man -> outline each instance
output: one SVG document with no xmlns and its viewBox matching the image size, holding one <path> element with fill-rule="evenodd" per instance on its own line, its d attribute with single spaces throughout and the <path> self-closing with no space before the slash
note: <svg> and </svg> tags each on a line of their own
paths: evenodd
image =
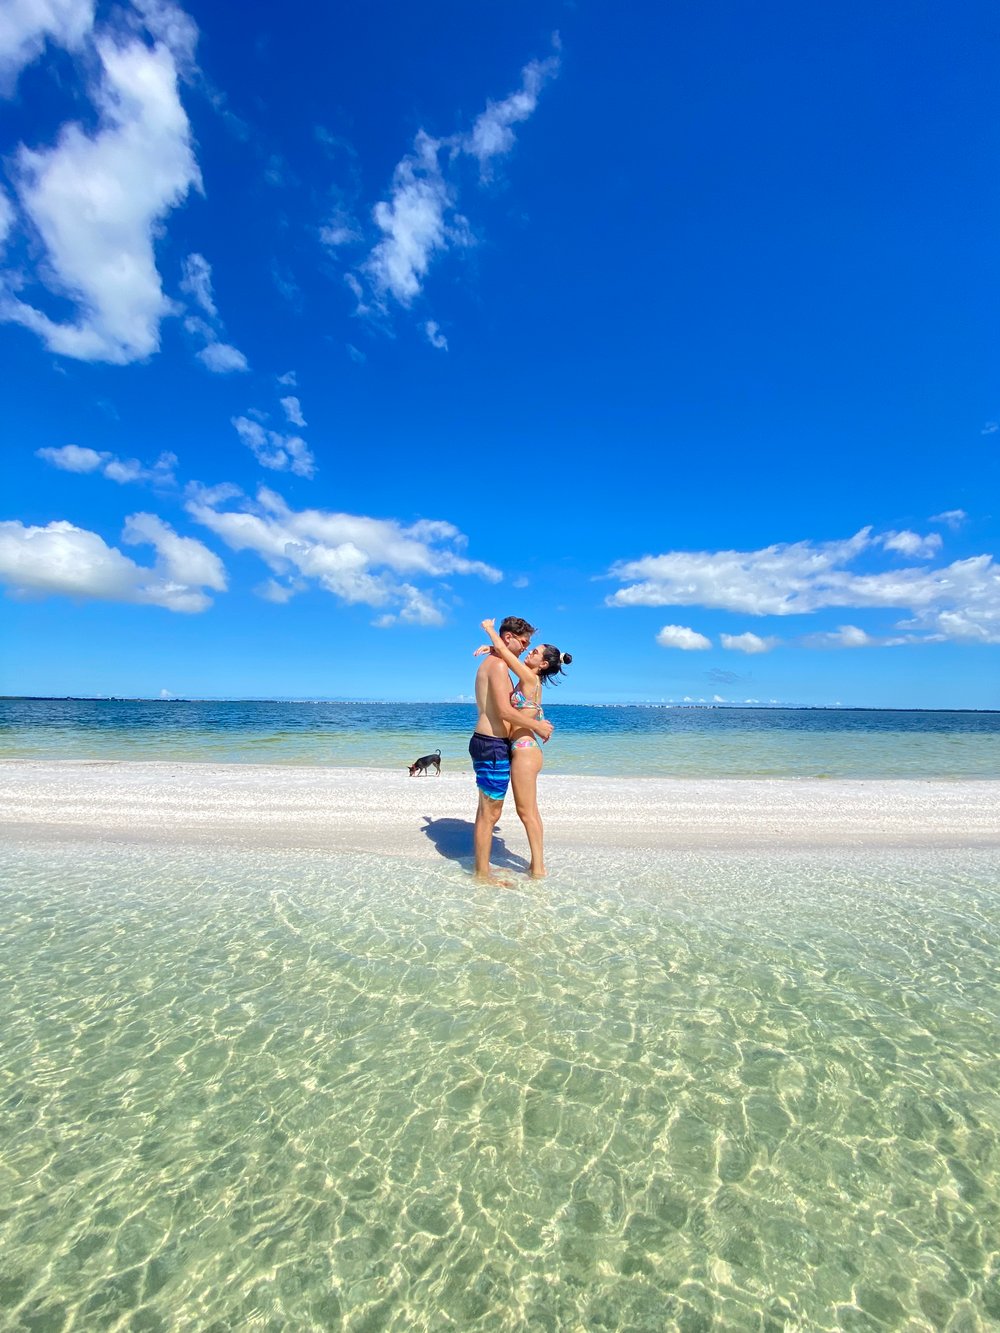
<svg viewBox="0 0 1000 1333">
<path fill-rule="evenodd" d="M 529 717 L 527 711 L 519 711 L 510 703 L 511 683 L 507 668 L 497 653 L 492 649 L 477 670 L 475 688 L 479 717 L 469 746 L 479 791 L 474 833 L 474 873 L 476 878 L 497 883 L 506 883 L 490 873 L 490 856 L 494 828 L 499 819 L 510 780 L 510 743 L 508 738 L 512 724 L 529 728 L 544 742 L 551 736 L 553 728 L 550 722 Z M 508 617 L 502 621 L 497 633 L 512 653 L 519 656 L 528 648 L 535 628 L 519 617 Z"/>
</svg>

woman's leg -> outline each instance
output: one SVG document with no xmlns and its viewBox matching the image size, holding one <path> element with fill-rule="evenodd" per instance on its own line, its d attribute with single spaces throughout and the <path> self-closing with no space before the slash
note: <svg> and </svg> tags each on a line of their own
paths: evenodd
<svg viewBox="0 0 1000 1333">
<path fill-rule="evenodd" d="M 545 875 L 543 847 L 543 828 L 537 805 L 537 777 L 542 765 L 543 759 L 540 746 L 513 749 L 511 768 L 511 779 L 517 814 L 524 826 L 528 839 L 531 857 L 529 872 L 533 877 L 539 878 Z"/>
</svg>

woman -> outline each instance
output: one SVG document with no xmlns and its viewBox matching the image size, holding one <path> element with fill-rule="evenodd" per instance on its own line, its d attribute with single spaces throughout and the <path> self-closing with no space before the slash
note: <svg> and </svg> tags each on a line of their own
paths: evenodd
<svg viewBox="0 0 1000 1333">
<path fill-rule="evenodd" d="M 541 748 L 531 729 L 513 726 L 511 732 L 511 781 L 517 813 L 525 828 L 531 855 L 529 874 L 535 878 L 544 877 L 543 828 L 537 805 L 537 777 L 543 761 Z M 489 637 L 492 647 L 518 679 L 519 687 L 511 691 L 510 702 L 517 709 L 530 710 L 533 717 L 540 720 L 543 715 L 541 702 L 542 686 L 572 661 L 571 655 L 562 653 L 554 646 L 545 644 L 532 648 L 522 661 L 512 653 L 496 632 L 494 619 L 485 619 L 480 623 Z M 479 653 L 490 651 L 485 645 Z"/>
</svg>

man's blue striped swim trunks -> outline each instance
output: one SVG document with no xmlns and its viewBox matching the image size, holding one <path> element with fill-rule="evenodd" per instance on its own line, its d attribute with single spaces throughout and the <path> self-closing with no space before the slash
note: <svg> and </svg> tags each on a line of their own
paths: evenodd
<svg viewBox="0 0 1000 1333">
<path fill-rule="evenodd" d="M 507 739 L 474 732 L 470 741 L 469 750 L 476 776 L 477 787 L 491 800 L 501 801 L 505 798 L 510 782 L 510 743 Z"/>
</svg>

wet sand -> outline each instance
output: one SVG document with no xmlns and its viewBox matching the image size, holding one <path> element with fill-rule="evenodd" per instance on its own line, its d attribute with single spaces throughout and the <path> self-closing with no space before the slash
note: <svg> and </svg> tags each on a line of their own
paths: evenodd
<svg viewBox="0 0 1000 1333">
<path fill-rule="evenodd" d="M 470 839 L 477 794 L 471 772 L 416 778 L 386 770 L 184 763 L 0 761 L 0 829 L 7 838 L 241 847 L 324 849 L 419 859 L 436 857 L 445 846 L 456 856 Z M 542 775 L 539 791 L 550 860 L 560 847 L 668 851 L 920 848 L 1000 848 L 1000 782 L 972 780 L 642 779 Z M 521 854 L 527 846 L 510 796 L 498 829 L 507 847 Z"/>
</svg>

